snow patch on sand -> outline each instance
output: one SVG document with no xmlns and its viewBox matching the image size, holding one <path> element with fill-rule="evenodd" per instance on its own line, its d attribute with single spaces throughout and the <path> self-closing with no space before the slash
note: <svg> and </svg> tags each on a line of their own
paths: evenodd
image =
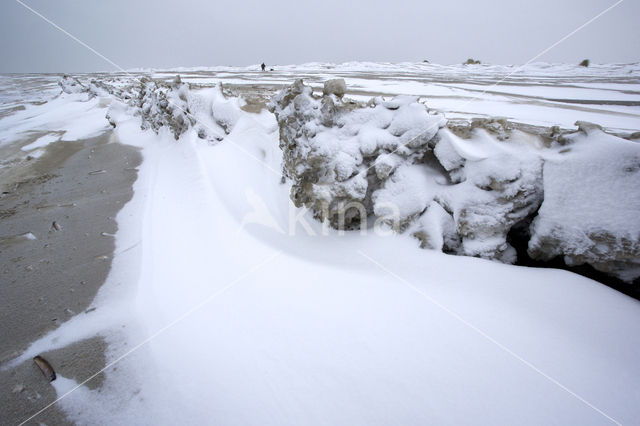
<svg viewBox="0 0 640 426">
<path fill-rule="evenodd" d="M 31 132 L 40 131 L 58 132 L 63 133 L 59 140 L 66 141 L 73 141 L 93 137 L 102 133 L 110 127 L 105 117 L 106 106 L 100 98 L 96 98 L 88 100 L 86 94 L 77 94 L 71 95 L 63 94 L 41 105 L 29 105 L 24 109 L 4 118 L 0 119 L 0 144 L 4 145 L 20 140 Z M 46 144 L 54 141 L 45 139 L 39 143 Z M 29 149 L 37 148 L 36 145 Z"/>
<path fill-rule="evenodd" d="M 50 144 L 59 140 L 60 139 L 58 135 L 47 134 L 39 138 L 33 142 L 22 147 L 21 149 L 24 151 L 30 151 L 39 148 L 45 147 Z"/>
</svg>

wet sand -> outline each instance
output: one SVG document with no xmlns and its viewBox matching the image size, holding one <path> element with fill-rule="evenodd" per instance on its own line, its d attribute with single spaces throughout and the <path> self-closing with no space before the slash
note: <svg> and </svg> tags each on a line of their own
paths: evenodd
<svg viewBox="0 0 640 426">
<path fill-rule="evenodd" d="M 0 171 L 0 310 L 0 365 L 16 357 L 32 342 L 78 313 L 94 308 L 90 304 L 108 275 L 114 250 L 114 235 L 117 230 L 116 214 L 133 195 L 132 186 L 142 157 L 137 149 L 119 144 L 111 131 L 98 137 L 77 142 L 57 142 L 48 146 L 42 157 L 29 159 L 20 148 L 42 135 L 38 133 L 18 143 L 0 147 L 0 157 L 4 164 Z M 13 368 L 0 372 L 0 424 L 18 424 L 56 399 L 56 392 L 31 360 Z M 105 342 L 98 337 L 78 342 L 62 349 L 42 354 L 61 375 L 81 381 L 105 366 Z M 54 406 L 30 423 L 69 424 L 65 416 Z M 98 377 L 86 385 L 90 387 L 99 387 L 102 379 Z"/>
</svg>

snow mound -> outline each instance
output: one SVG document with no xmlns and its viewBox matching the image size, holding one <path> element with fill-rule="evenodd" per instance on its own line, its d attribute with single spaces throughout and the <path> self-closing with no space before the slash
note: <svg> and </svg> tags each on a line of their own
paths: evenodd
<svg viewBox="0 0 640 426">
<path fill-rule="evenodd" d="M 72 77 L 68 75 L 64 75 L 58 82 L 58 84 L 61 88 L 64 93 L 69 94 L 85 93 L 89 92 L 90 88 L 82 83 L 76 78 Z"/>
<path fill-rule="evenodd" d="M 375 209 L 371 194 L 381 187 L 398 165 L 420 163 L 439 128 L 445 124 L 442 116 L 429 114 L 425 106 L 412 97 L 397 98 L 390 102 L 385 102 L 380 98 L 374 99 L 365 107 L 343 100 L 333 93 L 335 88 L 326 88 L 323 98 L 313 97 L 311 88 L 298 79 L 294 84 L 278 93 L 271 102 L 269 108 L 276 116 L 280 129 L 280 146 L 284 154 L 283 170 L 285 177 L 292 181 L 291 198 L 297 207 L 304 206 L 311 208 L 320 221 L 328 220 L 333 227 L 340 229 L 350 229 L 360 225 Z"/>
<path fill-rule="evenodd" d="M 110 82 L 106 80 L 100 81 L 92 80 L 84 83 L 73 77 L 64 76 L 59 82 L 64 93 L 87 93 L 90 99 L 97 96 L 109 97 L 119 102 L 112 102 L 105 117 L 114 128 L 120 119 L 129 116 L 140 117 L 142 130 L 150 129 L 157 133 L 162 129 L 168 129 L 177 141 L 189 129 L 194 129 L 199 138 L 213 142 L 222 140 L 234 127 L 240 116 L 240 99 L 226 99 L 220 85 L 196 92 L 191 90 L 188 84 L 183 82 L 178 74 L 170 83 L 143 77 L 123 86 L 119 81 Z"/>
<path fill-rule="evenodd" d="M 582 130 L 566 138 L 567 145 L 559 155 L 546 161 L 544 165 L 544 179 L 545 197 L 538 214 L 532 225 L 528 251 L 532 257 L 546 261 L 556 256 L 564 256 L 565 262 L 570 265 L 589 263 L 595 268 L 626 281 L 632 281 L 640 276 L 640 144 L 609 135 L 597 127 L 580 123 Z"/>
<path fill-rule="evenodd" d="M 344 99 L 325 87 L 323 97 L 314 96 L 311 88 L 299 80 L 275 96 L 269 105 L 280 126 L 280 147 L 283 152 L 283 174 L 291 183 L 291 198 L 295 205 L 310 208 L 316 218 L 338 229 L 350 229 L 366 225 L 367 219 L 375 217 L 399 232 L 409 232 L 421 241 L 421 247 L 512 263 L 517 262 L 517 252 L 507 241 L 510 230 L 517 224 L 528 223 L 538 213 L 530 232 L 529 255 L 536 259 L 547 260 L 562 254 L 570 265 L 586 263 L 629 282 L 640 275 L 640 218 L 637 214 L 640 209 L 640 145 L 605 133 L 597 126 L 579 122 L 579 132 L 562 132 L 554 128 L 527 133 L 503 118 L 474 120 L 464 125 L 447 122 L 442 115 L 432 114 L 416 97 L 374 98 L 365 105 Z"/>
<path fill-rule="evenodd" d="M 450 170 L 452 182 L 458 182 L 441 194 L 441 201 L 453 214 L 456 225 L 456 231 L 462 242 L 458 254 L 494 259 L 513 264 L 516 260 L 516 252 L 507 242 L 507 234 L 513 226 L 535 212 L 541 203 L 543 194 L 542 179 L 542 159 L 529 149 L 510 149 L 515 142 L 500 142 L 482 130 L 475 131 L 473 140 L 463 140 L 444 128 L 440 133 L 440 140 L 436 148 L 444 168 Z"/>
<path fill-rule="evenodd" d="M 323 92 L 324 95 L 328 95 L 332 94 L 342 98 L 346 92 L 346 81 L 342 78 L 335 79 L 329 80 L 324 83 Z"/>
</svg>

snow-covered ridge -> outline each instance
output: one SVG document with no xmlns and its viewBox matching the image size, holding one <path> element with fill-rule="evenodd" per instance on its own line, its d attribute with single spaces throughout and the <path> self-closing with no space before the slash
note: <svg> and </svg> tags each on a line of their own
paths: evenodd
<svg viewBox="0 0 640 426">
<path fill-rule="evenodd" d="M 408 232 L 421 240 L 422 246 L 451 253 L 499 260 L 508 263 L 516 262 L 516 251 L 507 241 L 511 228 L 524 223 L 530 235 L 529 256 L 546 260 L 563 255 L 568 264 L 588 263 L 600 270 L 630 282 L 640 276 L 640 219 L 635 212 L 640 211 L 640 195 L 636 189 L 640 183 L 640 144 L 604 133 L 599 126 L 580 122 L 578 132 L 563 132 L 556 128 L 528 134 L 503 120 L 476 120 L 466 125 L 456 122 L 448 126 L 443 116 L 433 113 L 415 98 L 399 97 L 389 101 L 374 98 L 366 105 L 356 105 L 327 89 L 321 98 L 313 95 L 312 90 L 300 80 L 276 95 L 271 106 L 280 126 L 280 143 L 284 156 L 284 175 L 292 181 L 291 198 L 297 206 L 311 207 L 319 221 L 327 220 L 333 227 L 351 229 L 365 223 L 371 215 L 388 222 L 395 230 Z M 580 190 L 566 190 L 583 186 L 587 176 L 602 187 L 591 186 Z"/>
<path fill-rule="evenodd" d="M 291 198 L 297 207 L 310 208 L 318 220 L 325 221 L 338 230 L 371 226 L 371 219 L 385 224 L 397 232 L 405 232 L 418 238 L 422 247 L 457 254 L 515 263 L 518 255 L 508 241 L 513 228 L 528 240 L 528 256 L 543 261 L 562 255 L 569 266 L 588 263 L 599 270 L 631 283 L 640 276 L 640 220 L 634 212 L 640 211 L 640 194 L 633 189 L 640 185 L 640 145 L 635 134 L 623 138 L 606 133 L 598 126 L 580 122 L 578 131 L 525 126 L 502 119 L 447 120 L 444 115 L 429 109 L 419 97 L 401 96 L 388 100 L 376 96 L 365 104 L 344 98 L 344 80 L 327 81 L 324 96 L 313 95 L 313 89 L 299 80 L 276 95 L 269 105 L 280 126 L 280 147 L 283 152 L 283 175 L 291 185 Z M 121 101 L 111 105 L 106 116 L 114 126 L 122 114 L 140 116 L 142 129 L 169 129 L 176 139 L 192 127 L 201 139 L 220 142 L 232 129 L 241 112 L 242 99 L 225 97 L 220 86 L 194 91 L 178 77 L 168 83 L 145 78 L 125 88 L 94 81 L 87 84 L 66 76 L 60 83 L 66 93 L 87 92 L 89 96 L 112 95 Z M 583 183 L 587 177 L 601 185 L 584 188 Z"/>
<path fill-rule="evenodd" d="M 190 91 L 188 84 L 182 82 L 178 75 L 169 83 L 143 77 L 124 86 L 93 79 L 86 83 L 69 76 L 64 76 L 59 82 L 64 93 L 87 93 L 89 97 L 102 96 L 113 96 L 118 102 L 111 105 L 107 113 L 107 120 L 115 127 L 118 117 L 124 114 L 140 116 L 142 130 L 151 129 L 157 133 L 162 128 L 169 129 L 176 140 L 190 128 L 194 128 L 200 138 L 210 141 L 219 141 L 228 133 L 238 117 L 240 99 L 229 100 L 224 96 L 220 85 L 198 92 Z"/>
</svg>

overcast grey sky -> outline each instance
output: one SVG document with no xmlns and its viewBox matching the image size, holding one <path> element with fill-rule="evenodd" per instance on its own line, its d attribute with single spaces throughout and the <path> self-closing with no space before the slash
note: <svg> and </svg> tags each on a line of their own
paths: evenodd
<svg viewBox="0 0 640 426">
<path fill-rule="evenodd" d="M 309 2 L 304 0 L 223 0 L 207 1 L 185 0 L 22 0 L 26 3 L 124 68 L 150 67 L 234 65 L 242 66 L 264 62 L 270 65 L 310 62 L 381 61 L 395 62 L 428 60 L 442 64 L 459 63 L 470 57 L 493 63 L 518 64 L 523 63 L 613 4 L 616 0 L 489 0 L 485 1 L 463 0 L 331 0 Z M 114 70 L 112 66 L 60 32 L 13 0 L 1 0 L 0 5 L 0 72 L 58 72 Z M 625 0 L 617 7 L 539 59 L 548 62 L 577 62 L 587 57 L 594 62 L 636 62 L 640 60 L 640 0 Z"/>
</svg>

